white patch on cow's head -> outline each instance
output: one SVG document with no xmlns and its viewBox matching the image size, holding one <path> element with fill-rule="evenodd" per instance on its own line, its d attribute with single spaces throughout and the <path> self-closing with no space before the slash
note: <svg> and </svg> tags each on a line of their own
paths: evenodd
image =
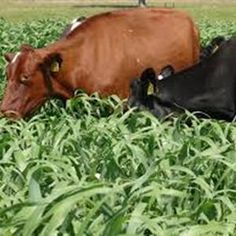
<svg viewBox="0 0 236 236">
<path fill-rule="evenodd" d="M 79 18 L 77 18 L 73 19 L 73 21 L 71 23 L 72 25 L 76 23 L 78 20 L 77 19 Z"/>
<path fill-rule="evenodd" d="M 15 62 L 19 56 L 20 56 L 21 52 L 20 52 L 16 53 L 16 54 L 12 60 L 11 63 L 15 63 Z"/>
<path fill-rule="evenodd" d="M 83 21 L 76 21 L 78 22 L 74 22 L 70 28 L 70 32 L 74 31 L 77 27 L 81 25 Z"/>
<path fill-rule="evenodd" d="M 160 75 L 157 76 L 158 81 L 159 80 L 163 80 L 165 77 L 164 76 L 160 74 Z"/>
</svg>

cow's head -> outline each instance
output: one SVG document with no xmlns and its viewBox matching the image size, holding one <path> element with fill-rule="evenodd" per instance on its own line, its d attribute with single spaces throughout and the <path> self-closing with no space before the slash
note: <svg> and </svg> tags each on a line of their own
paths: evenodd
<svg viewBox="0 0 236 236">
<path fill-rule="evenodd" d="M 154 84 L 155 84 L 155 78 L 156 80 L 155 71 L 151 68 L 146 68 L 142 73 L 140 79 L 136 79 L 132 81 L 130 85 L 131 95 L 138 97 L 146 97 L 147 95 L 149 84 L 150 82 Z"/>
<path fill-rule="evenodd" d="M 136 79 L 131 82 L 130 87 L 130 94 L 128 100 L 128 106 L 132 107 L 133 106 L 138 106 L 144 102 L 147 98 L 147 97 L 149 94 L 150 86 L 153 91 L 151 92 L 153 93 L 155 89 L 156 79 L 156 75 L 154 69 L 150 68 L 146 68 L 142 73 L 140 77 L 140 79 Z"/>
<path fill-rule="evenodd" d="M 46 101 L 48 97 L 56 95 L 54 81 L 60 72 L 61 67 L 63 62 L 60 54 L 56 53 L 44 53 L 44 55 L 37 50 L 28 45 L 23 45 L 19 53 L 6 53 L 5 58 L 8 63 L 6 70 L 7 80 L 7 84 L 4 95 L 1 105 L 1 112 L 8 117 L 17 119 L 25 116 L 31 113 Z"/>
</svg>

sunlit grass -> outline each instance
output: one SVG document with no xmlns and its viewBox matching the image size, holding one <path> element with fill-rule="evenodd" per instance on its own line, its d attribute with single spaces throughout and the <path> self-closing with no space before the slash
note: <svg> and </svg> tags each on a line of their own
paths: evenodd
<svg viewBox="0 0 236 236">
<path fill-rule="evenodd" d="M 72 232 L 76 235 L 116 235 L 124 233 L 128 235 L 141 235 L 152 232 L 156 235 L 175 235 L 204 232 L 219 233 L 225 232 L 234 233 L 235 186 L 236 157 L 235 140 L 236 130 L 234 124 L 209 120 L 198 120 L 192 115 L 183 115 L 179 118 L 172 118 L 167 121 L 159 121 L 147 112 L 132 112 L 122 113 L 121 101 L 115 97 L 99 101 L 96 95 L 90 97 L 81 93 L 78 98 L 69 102 L 65 108 L 59 103 L 51 102 L 32 118 L 26 121 L 11 122 L 4 118 L 0 121 L 1 143 L 1 176 L 0 225 L 3 232 L 19 232 L 23 235 L 51 235 L 56 232 Z"/>
</svg>

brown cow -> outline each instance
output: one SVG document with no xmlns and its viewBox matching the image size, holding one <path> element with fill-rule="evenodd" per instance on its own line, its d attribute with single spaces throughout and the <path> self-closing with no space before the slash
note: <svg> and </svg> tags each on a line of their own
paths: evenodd
<svg viewBox="0 0 236 236">
<path fill-rule="evenodd" d="M 89 94 L 96 91 L 105 96 L 115 94 L 123 98 L 127 97 L 129 93 L 129 85 L 131 80 L 136 77 L 147 67 L 153 67 L 157 72 L 167 64 L 172 65 L 177 72 L 198 62 L 199 56 L 199 38 L 198 31 L 191 19 L 186 13 L 168 9 L 138 9 L 124 10 L 105 13 L 91 17 L 82 23 L 65 37 L 54 43 L 44 48 L 39 49 L 35 49 L 30 46 L 23 45 L 17 54 L 8 53 L 4 56 L 9 63 L 7 66 L 7 75 L 8 81 L 1 107 L 1 112 L 7 116 L 13 118 L 19 118 L 28 115 L 41 105 L 50 97 L 54 96 L 66 99 L 71 98 L 77 89 L 82 89 Z"/>
</svg>

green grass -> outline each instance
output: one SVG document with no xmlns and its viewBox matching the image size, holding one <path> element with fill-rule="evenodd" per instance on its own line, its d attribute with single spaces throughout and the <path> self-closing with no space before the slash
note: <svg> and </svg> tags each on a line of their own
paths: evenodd
<svg viewBox="0 0 236 236">
<path fill-rule="evenodd" d="M 4 7 L 0 9 L 0 16 L 1 16 L 9 21 L 15 22 L 24 21 L 22 22 L 30 21 L 33 19 L 45 19 L 49 18 L 66 19 L 64 18 L 70 19 L 74 19 L 74 18 L 82 15 L 87 16 L 89 16 L 99 12 L 108 11 L 112 9 L 113 8 L 86 8 L 88 7 L 83 8 L 79 8 L 64 4 L 57 5 L 39 4 L 35 6 L 30 4 L 28 6 L 24 4 L 20 4 L 16 5 L 15 4 L 13 5 L 7 5 Z"/>
<path fill-rule="evenodd" d="M 34 2 L 29 1 L 27 2 L 18 2 L 2 0 L 0 11 L 0 16 L 12 22 L 27 22 L 32 20 L 32 19 L 36 20 L 47 19 L 47 18 L 68 19 L 70 20 L 74 18 L 82 15 L 86 16 L 90 16 L 96 13 L 107 11 L 120 9 L 120 7 L 135 6 L 137 1 L 132 0 L 128 1 L 117 1 L 117 3 L 106 1 L 95 2 L 93 7 L 86 6 L 86 1 L 76 3 L 72 4 L 66 4 L 66 2 L 58 4 Z M 189 4 L 176 3 L 176 8 L 181 9 L 190 13 L 196 20 L 202 19 L 217 20 L 221 20 L 236 21 L 235 15 L 236 9 L 236 4 L 199 4 L 187 3 Z M 148 1 L 150 6 L 164 7 L 164 3 L 156 3 L 156 1 Z M 83 4 L 85 5 L 83 8 Z"/>
<path fill-rule="evenodd" d="M 236 5 L 223 5 L 219 6 L 215 5 L 216 6 L 206 5 L 201 5 L 199 6 L 195 5 L 191 5 L 189 6 L 180 6 L 179 8 L 188 12 L 198 21 L 202 20 L 206 20 L 210 22 L 218 20 L 221 21 L 229 21 L 236 22 L 235 11 L 236 13 Z"/>
<path fill-rule="evenodd" d="M 14 122 L 4 118 L 0 118 L 0 235 L 6 236 L 57 235 L 92 235 L 116 236 L 121 235 L 160 235 L 167 236 L 236 235 L 236 191 L 235 187 L 236 173 L 236 124 L 208 119 L 198 119 L 192 114 L 187 113 L 164 121 L 160 121 L 147 112 L 130 111 L 123 114 L 121 101 L 115 96 L 102 100 L 95 94 L 90 97 L 78 91 L 77 97 L 68 101 L 65 107 L 58 101 L 49 102 L 31 118 Z M 41 47 L 56 40 L 66 24 L 66 19 L 34 20 L 17 24 L 1 19 L 0 24 L 0 93 L 2 94 L 5 82 L 3 53 L 9 51 L 17 51 L 22 42 L 29 43 L 36 47 Z M 228 35 L 236 35 L 236 23 L 229 21 L 198 19 L 201 30 L 202 43 L 206 44 L 210 39 L 219 34 Z"/>
</svg>

